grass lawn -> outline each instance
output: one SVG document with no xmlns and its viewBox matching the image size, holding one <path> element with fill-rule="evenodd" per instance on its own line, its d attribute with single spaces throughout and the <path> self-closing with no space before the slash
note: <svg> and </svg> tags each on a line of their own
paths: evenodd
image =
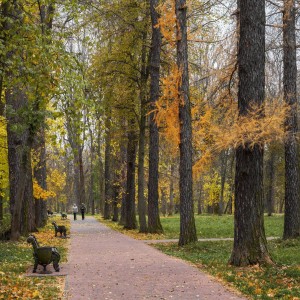
<svg viewBox="0 0 300 300">
<path fill-rule="evenodd" d="M 195 221 L 197 230 L 197 234 L 198 238 L 233 238 L 233 227 L 234 221 L 232 215 L 214 216 L 216 215 L 207 215 L 195 215 Z M 101 221 L 115 230 L 131 235 L 135 238 L 140 239 L 178 239 L 179 235 L 179 230 L 180 222 L 179 215 L 168 217 L 161 217 L 161 222 L 164 230 L 164 234 L 139 234 L 138 230 L 132 231 L 127 231 L 123 230 L 123 226 L 121 226 L 116 223 L 110 221 L 104 220 L 97 216 L 95 217 L 101 220 Z M 270 217 L 265 216 L 265 228 L 267 237 L 281 237 L 283 232 L 283 215 L 274 215 Z"/>
<path fill-rule="evenodd" d="M 27 243 L 26 238 L 22 238 L 19 242 L 0 241 L 0 299 L 43 299 L 47 300 L 58 299 L 63 299 L 63 295 L 64 277 L 25 277 L 24 275 L 27 269 L 34 264 L 33 256 L 32 245 Z M 68 228 L 67 232 L 69 235 L 69 220 L 64 221 L 57 217 L 52 217 L 45 228 L 40 229 L 39 233 L 34 233 L 37 238 L 40 245 L 43 246 L 48 246 L 48 245 L 57 247 L 61 257 L 60 263 L 66 261 L 67 257 L 67 246 L 68 240 L 54 237 L 54 229 L 51 223 L 54 219 L 59 224 L 63 224 Z"/>
<path fill-rule="evenodd" d="M 260 267 L 256 266 L 247 268 L 238 268 L 227 265 L 232 249 L 232 241 L 219 241 L 199 242 L 183 247 L 178 247 L 176 243 L 166 243 L 154 244 L 153 246 L 168 254 L 187 260 L 193 263 L 202 270 L 216 277 L 222 281 L 240 291 L 252 299 L 279 299 L 300 300 L 300 240 L 284 241 L 277 239 L 268 242 L 269 251 L 276 265 L 267 267 Z M 220 238 L 233 237 L 233 216 L 224 215 L 224 216 L 201 215 L 195 217 L 198 238 Z M 137 230 L 124 230 L 123 227 L 113 222 L 99 219 L 107 225 L 114 229 L 138 239 L 178 239 L 179 235 L 179 215 L 169 217 L 165 217 L 161 218 L 161 222 L 164 229 L 164 234 L 160 235 L 146 234 L 139 234 Z M 281 237 L 283 230 L 283 215 L 275 215 L 270 217 L 265 216 L 265 229 L 267 237 Z"/>
<path fill-rule="evenodd" d="M 234 220 L 232 215 L 214 216 L 216 215 L 196 215 L 195 220 L 197 231 L 198 238 L 224 238 L 233 237 Z M 281 237 L 283 232 L 283 215 L 274 215 L 270 217 L 265 216 L 265 225 L 266 235 L 269 237 Z M 179 228 L 179 214 L 171 217 L 165 217 L 161 218 L 161 222 L 164 230 L 164 238 L 170 239 L 174 238 L 178 238 Z"/>
</svg>

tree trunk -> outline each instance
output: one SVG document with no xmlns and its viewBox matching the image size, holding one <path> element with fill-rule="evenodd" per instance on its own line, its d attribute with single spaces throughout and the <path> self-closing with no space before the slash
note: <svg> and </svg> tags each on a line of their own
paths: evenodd
<svg viewBox="0 0 300 300">
<path fill-rule="evenodd" d="M 124 228 L 129 229 L 136 229 L 137 225 L 136 223 L 135 206 L 135 168 L 136 154 L 137 138 L 134 127 L 134 121 L 132 120 L 130 124 L 131 128 L 130 127 L 128 135 L 127 158 L 127 174 L 126 197 L 126 212 Z"/>
<path fill-rule="evenodd" d="M 180 231 L 179 244 L 180 246 L 197 241 L 196 229 L 194 215 L 194 210 L 192 180 L 192 136 L 191 111 L 189 93 L 188 55 L 187 34 L 187 5 L 185 0 L 175 0 L 175 9 L 177 24 L 177 64 L 178 68 L 181 72 L 181 78 L 178 91 L 180 96 L 179 103 L 180 142 L 179 146 L 180 154 L 179 174 L 180 176 L 179 186 L 180 194 Z"/>
<path fill-rule="evenodd" d="M 266 189 L 267 187 L 266 196 L 266 205 L 268 216 L 271 216 L 274 211 L 274 204 L 275 184 L 275 153 L 273 149 L 271 147 L 270 152 L 270 157 L 268 161 L 267 160 L 266 171 L 267 175 L 266 182 L 267 180 Z"/>
<path fill-rule="evenodd" d="M 203 189 L 203 184 L 201 179 L 198 184 L 198 194 L 197 207 L 197 211 L 198 215 L 202 214 L 202 205 Z"/>
<path fill-rule="evenodd" d="M 140 82 L 141 80 L 140 96 L 141 108 L 140 124 L 138 156 L 138 203 L 139 225 L 139 230 L 141 233 L 145 233 L 149 230 L 147 228 L 146 211 L 146 202 L 144 193 L 145 179 L 144 181 L 145 175 L 144 165 L 145 155 L 145 142 L 146 120 L 146 106 L 147 84 L 148 74 L 146 61 L 147 53 L 146 40 L 147 42 L 147 32 L 146 27 L 143 33 L 143 42 L 141 60 L 142 65 L 141 68 L 141 77 Z"/>
<path fill-rule="evenodd" d="M 152 28 L 152 37 L 150 57 L 150 65 L 149 69 L 150 73 L 150 106 L 151 111 L 149 121 L 149 171 L 148 194 L 148 232 L 153 233 L 159 233 L 163 232 L 159 216 L 158 195 L 158 183 L 159 175 L 158 171 L 159 161 L 159 134 L 157 125 L 154 119 L 155 115 L 153 111 L 156 107 L 156 103 L 159 97 L 160 60 L 161 44 L 162 39 L 160 30 L 158 26 L 158 15 L 156 8 L 158 4 L 158 0 L 150 0 L 150 5 Z"/>
<path fill-rule="evenodd" d="M 97 146 L 97 150 L 99 165 L 99 171 L 98 169 L 99 174 L 99 178 L 98 182 L 99 186 L 99 197 L 98 201 L 99 209 L 99 213 L 103 215 L 104 216 L 105 196 L 105 179 L 104 173 L 105 173 L 102 159 L 101 144 L 101 130 L 102 132 L 101 126 L 99 121 L 98 128 L 97 141 L 98 145 Z"/>
<path fill-rule="evenodd" d="M 28 234 L 31 231 L 35 231 L 35 221 L 32 185 L 31 151 L 31 147 L 28 124 L 24 124 L 24 121 L 21 115 L 21 110 L 27 106 L 28 102 L 27 98 L 23 91 L 15 86 L 14 88 L 6 90 L 6 100 L 7 106 L 16 114 L 8 113 L 7 116 L 8 123 L 7 127 L 8 147 L 9 175 L 10 189 L 11 233 L 11 240 L 17 240 L 22 235 Z M 16 132 L 15 126 L 22 126 L 23 128 L 21 132 Z"/>
<path fill-rule="evenodd" d="M 111 175 L 111 165 L 110 161 L 111 157 L 111 128 L 110 113 L 109 113 L 106 120 L 106 127 L 105 148 L 105 176 L 104 174 L 105 182 L 105 193 L 104 214 L 104 219 L 110 219 L 111 213 L 112 190 Z"/>
<path fill-rule="evenodd" d="M 166 216 L 167 210 L 167 201 L 166 192 L 164 187 L 163 187 L 160 189 L 161 193 L 160 191 L 161 195 L 161 212 L 164 218 Z"/>
<path fill-rule="evenodd" d="M 112 221 L 114 222 L 118 222 L 119 216 L 119 212 L 118 203 L 120 187 L 120 174 L 119 176 L 120 170 L 120 163 L 118 158 L 114 156 L 114 157 L 111 158 L 111 172 L 113 173 L 112 184 Z"/>
<path fill-rule="evenodd" d="M 252 147 L 247 142 L 244 147 L 240 146 L 236 149 L 235 199 L 235 207 L 234 246 L 229 263 L 236 266 L 243 266 L 268 263 L 272 262 L 268 252 L 264 228 L 263 201 L 263 147 L 257 144 Z M 239 12 L 240 14 L 240 27 L 238 57 L 239 68 L 238 72 L 239 80 L 238 100 L 239 116 L 246 116 L 254 103 L 260 107 L 263 103 L 265 95 L 264 93 L 265 79 L 264 73 L 265 69 L 265 0 L 245 0 L 240 2 Z"/>
<path fill-rule="evenodd" d="M 83 164 L 83 146 L 79 145 L 78 148 L 78 160 L 77 165 L 78 163 L 79 177 L 79 200 L 80 204 L 84 204 L 86 203 L 85 196 L 85 184 Z"/>
<path fill-rule="evenodd" d="M 45 134 L 44 125 L 45 127 L 45 122 L 44 117 L 41 124 L 41 128 L 37 134 L 34 141 L 33 147 L 36 153 L 39 157 L 38 163 L 34 170 L 34 176 L 38 184 L 45 190 L 47 189 L 47 185 L 46 181 L 47 177 L 46 163 Z M 54 4 L 52 3 L 47 6 L 45 5 L 40 5 L 40 21 L 42 29 L 42 36 L 46 38 L 46 44 L 49 45 L 49 37 L 51 38 L 50 31 L 51 33 L 54 10 Z M 35 199 L 35 213 L 36 223 L 37 227 L 41 227 L 46 225 L 47 221 L 47 199 Z M 38 94 L 35 101 L 36 103 L 36 111 L 38 112 L 40 109 L 40 103 L 42 96 Z"/>
<path fill-rule="evenodd" d="M 119 224 L 121 225 L 125 225 L 126 215 L 126 183 L 127 185 L 126 178 L 126 174 L 127 164 L 126 166 L 127 158 L 127 151 L 126 146 L 122 140 L 122 142 L 120 147 L 121 167 L 121 176 L 120 181 L 121 187 L 121 193 L 122 193 L 120 197 L 121 199 L 121 206 L 120 219 Z"/>
<path fill-rule="evenodd" d="M 169 200 L 168 211 L 168 215 L 171 216 L 174 214 L 174 179 L 175 167 L 173 163 L 171 163 L 171 167 L 170 184 Z"/>
<path fill-rule="evenodd" d="M 90 129 L 91 140 L 90 157 L 90 188 L 89 201 L 92 213 L 93 216 L 95 213 L 95 204 L 94 187 L 94 161 L 95 157 L 94 152 L 94 148 L 92 134 L 93 134 L 91 130 Z"/>
<path fill-rule="evenodd" d="M 284 93 L 284 98 L 285 102 L 290 108 L 289 114 L 286 118 L 285 127 L 287 132 L 287 136 L 285 142 L 285 206 L 284 229 L 283 237 L 284 239 L 300 237 L 300 212 L 299 189 L 299 166 L 297 154 L 297 145 L 296 136 L 298 128 L 297 123 L 297 90 L 296 86 L 297 78 L 296 51 L 295 22 L 295 0 L 284 0 L 283 23 L 283 46 L 284 54 L 283 58 L 284 64 L 284 73 L 283 77 Z"/>
</svg>

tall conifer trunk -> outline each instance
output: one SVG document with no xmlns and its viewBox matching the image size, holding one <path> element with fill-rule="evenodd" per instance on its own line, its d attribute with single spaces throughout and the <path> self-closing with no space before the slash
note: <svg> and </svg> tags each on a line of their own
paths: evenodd
<svg viewBox="0 0 300 300">
<path fill-rule="evenodd" d="M 297 122 L 297 89 L 296 85 L 297 77 L 296 52 L 295 23 L 295 0 L 284 0 L 283 23 L 283 45 L 284 55 L 283 59 L 284 63 L 284 73 L 283 77 L 284 93 L 284 99 L 290 110 L 285 122 L 287 133 L 285 144 L 285 207 L 284 228 L 283 239 L 300 237 L 300 215 L 299 182 L 299 166 L 297 152 L 297 147 L 296 134 L 298 129 Z"/>
<path fill-rule="evenodd" d="M 139 225 L 139 231 L 143 233 L 147 232 L 146 207 L 146 202 L 144 193 L 145 187 L 145 170 L 144 166 L 145 156 L 145 143 L 146 121 L 146 105 L 147 85 L 148 73 L 146 60 L 147 58 L 147 49 L 146 45 L 147 39 L 147 25 L 144 30 L 142 40 L 143 42 L 141 60 L 141 71 L 140 86 L 141 84 L 140 93 L 140 104 L 141 108 L 140 125 L 139 139 L 138 158 L 138 203 Z M 145 23 L 148 25 L 148 22 Z"/>
<path fill-rule="evenodd" d="M 276 160 L 274 148 L 273 150 L 271 146 L 270 151 L 270 156 L 266 164 L 266 177 L 267 182 L 266 187 L 266 201 L 265 199 L 266 209 L 269 217 L 270 216 L 271 216 L 274 211 L 274 204 L 275 184 L 275 158 Z"/>
<path fill-rule="evenodd" d="M 158 195 L 158 183 L 159 175 L 158 171 L 159 161 L 159 134 L 157 125 L 154 119 L 155 115 L 153 111 L 155 108 L 155 104 L 159 97 L 160 62 L 161 44 L 162 39 L 160 30 L 158 26 L 158 15 L 156 8 L 158 4 L 158 0 L 150 0 L 150 7 L 152 27 L 152 37 L 150 57 L 150 64 L 149 68 L 150 74 L 150 109 L 151 111 L 149 121 L 149 171 L 148 194 L 148 232 L 153 233 L 161 233 L 163 230 L 160 220 L 159 214 Z"/>
<path fill-rule="evenodd" d="M 270 263 L 271 261 L 267 248 L 267 243 L 264 230 L 263 183 L 263 147 L 257 144 L 252 147 L 247 142 L 244 147 L 240 146 L 236 150 L 235 200 L 235 211 L 234 244 L 230 260 L 230 264 L 237 266 L 243 266 L 264 263 Z M 265 83 L 265 0 L 244 0 L 239 3 L 240 30 L 238 48 L 238 73 L 239 77 L 238 106 L 240 116 L 246 116 L 254 104 L 258 106 L 263 105 L 265 95 L 264 91 Z"/>
<path fill-rule="evenodd" d="M 104 192 L 105 196 L 104 209 L 104 213 L 103 215 L 104 219 L 110 219 L 111 213 L 112 188 L 111 171 L 111 161 L 110 163 L 111 155 L 111 128 L 110 111 L 105 122 L 106 127 L 105 146 L 105 172 L 104 176 L 105 184 L 104 182 L 105 190 Z"/>
<path fill-rule="evenodd" d="M 137 225 L 136 226 L 135 203 L 135 168 L 137 141 L 137 136 L 135 132 L 134 123 L 134 119 L 131 119 L 129 126 L 130 126 L 128 134 L 127 158 L 127 177 L 125 207 L 126 208 L 124 228 L 129 229 L 136 229 Z"/>
<path fill-rule="evenodd" d="M 181 80 L 179 84 L 179 93 L 180 97 L 179 104 L 180 140 L 179 148 L 180 152 L 180 158 L 179 171 L 180 179 L 179 183 L 180 197 L 180 230 L 179 245 L 181 246 L 197 240 L 196 229 L 194 215 L 193 191 L 192 182 L 192 136 L 191 113 L 189 90 L 188 56 L 187 33 L 187 5 L 185 0 L 175 0 L 175 9 L 177 24 L 177 64 L 178 68 L 181 73 Z"/>
</svg>

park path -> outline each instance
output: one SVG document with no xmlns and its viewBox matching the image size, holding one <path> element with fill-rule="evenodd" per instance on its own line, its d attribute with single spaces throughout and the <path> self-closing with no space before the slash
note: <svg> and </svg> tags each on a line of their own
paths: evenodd
<svg viewBox="0 0 300 300">
<path fill-rule="evenodd" d="M 102 224 L 92 217 L 88 216 L 85 220 L 71 220 L 71 239 L 67 266 L 68 272 L 66 279 L 66 293 L 69 300 L 81 299 L 90 300 L 120 300 L 165 299 L 185 300 L 202 299 L 247 299 L 233 293 L 212 278 L 191 265 L 179 259 L 168 256 L 162 253 L 143 242 L 114 231 Z"/>
</svg>

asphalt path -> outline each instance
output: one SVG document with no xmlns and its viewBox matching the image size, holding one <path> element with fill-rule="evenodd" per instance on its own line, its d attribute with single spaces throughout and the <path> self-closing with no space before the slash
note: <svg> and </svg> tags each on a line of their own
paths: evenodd
<svg viewBox="0 0 300 300">
<path fill-rule="evenodd" d="M 247 299 L 230 290 L 211 277 L 190 264 L 179 259 L 168 256 L 143 242 L 114 231 L 102 224 L 89 215 L 82 221 L 80 216 L 76 221 L 71 220 L 71 239 L 67 266 L 68 274 L 66 278 L 66 293 L 69 300 L 81 299 L 88 300 L 120 300 L 165 299 L 187 300 L 198 299 L 226 300 L 231 299 Z"/>
</svg>

